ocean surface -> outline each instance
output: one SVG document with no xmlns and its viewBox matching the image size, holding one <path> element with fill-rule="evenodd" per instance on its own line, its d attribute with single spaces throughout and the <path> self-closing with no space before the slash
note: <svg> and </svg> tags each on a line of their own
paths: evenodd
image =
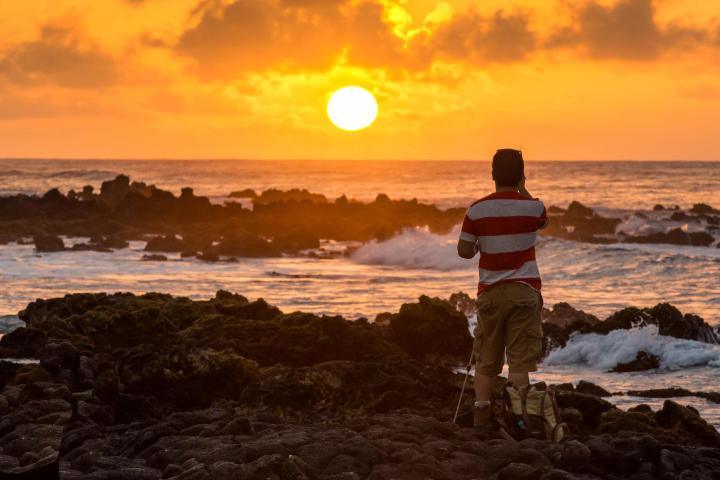
<svg viewBox="0 0 720 480">
<path fill-rule="evenodd" d="M 239 263 L 213 264 L 171 255 L 168 262 L 141 262 L 144 242 L 132 242 L 130 248 L 113 253 L 79 252 L 36 254 L 31 245 L 0 245 L 0 333 L 19 325 L 16 315 L 29 301 L 75 292 L 160 291 L 198 299 L 212 297 L 217 289 L 231 290 L 251 298 L 262 297 L 283 309 L 372 318 L 379 312 L 399 310 L 400 305 L 424 294 L 446 298 L 458 291 L 473 292 L 476 287 L 476 261 L 461 260 L 455 253 L 457 229 L 447 235 L 435 235 L 422 228 L 409 229 L 386 241 L 363 244 L 351 256 L 323 259 L 300 257 L 265 259 L 241 259 Z M 41 194 L 51 188 L 80 190 L 85 184 L 96 187 L 120 174 L 178 193 L 186 185 L 217 203 L 226 201 L 230 192 L 250 188 L 258 192 L 270 188 L 305 188 L 333 199 L 342 195 L 362 200 L 373 200 L 379 193 L 449 207 L 464 206 L 492 191 L 489 162 L 331 161 L 178 161 L 12 160 L 0 160 L 0 196 L 18 193 Z M 699 314 L 711 324 L 720 325 L 720 248 L 661 245 L 592 245 L 541 237 L 537 253 L 543 280 L 543 295 L 547 306 L 563 301 L 602 318 L 626 306 L 647 307 L 669 301 L 683 312 Z M 629 233 L 647 233 L 676 227 L 691 230 L 699 227 L 667 220 L 667 214 L 652 211 L 656 204 L 686 208 L 701 202 L 720 208 L 720 162 L 569 162 L 527 161 L 527 188 L 548 205 L 566 206 L 575 199 L 603 213 L 625 219 L 618 228 Z M 720 346 L 662 339 L 655 332 L 639 330 L 604 342 L 597 338 L 575 338 L 575 343 L 549 357 L 537 377 L 553 382 L 584 378 L 614 391 L 679 385 L 693 390 L 720 390 Z M 639 374 L 607 374 L 609 364 L 651 347 L 661 349 L 662 371 Z M 720 407 L 699 399 L 683 399 L 699 408 L 720 427 Z M 624 403 L 655 402 L 627 397 L 613 397 L 613 401 Z M 341 249 L 351 245 L 326 243 L 329 247 Z M 69 244 L 83 239 L 68 239 Z"/>
</svg>

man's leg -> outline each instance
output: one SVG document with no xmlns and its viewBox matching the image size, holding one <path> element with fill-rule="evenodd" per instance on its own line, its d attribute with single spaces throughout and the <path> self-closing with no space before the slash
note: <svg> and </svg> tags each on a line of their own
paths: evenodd
<svg viewBox="0 0 720 480">
<path fill-rule="evenodd" d="M 529 376 L 528 372 L 511 372 L 508 376 L 509 382 L 516 386 L 525 386 L 529 385 Z"/>
<path fill-rule="evenodd" d="M 509 381 L 515 386 L 520 387 L 529 385 L 529 372 L 537 371 L 537 364 L 542 356 L 542 335 L 541 313 L 542 303 L 540 295 L 530 287 L 518 283 L 509 288 L 507 302 L 512 305 L 507 318 L 506 329 L 507 357 L 509 368 Z"/>
<path fill-rule="evenodd" d="M 486 402 L 490 400 L 492 393 L 495 381 L 495 376 L 490 376 L 482 374 L 476 372 L 474 379 L 474 383 L 476 399 L 477 401 Z"/>
<path fill-rule="evenodd" d="M 489 424 L 491 416 L 490 401 L 496 377 L 500 372 L 502 368 L 504 352 L 504 338 L 502 317 L 504 308 L 494 302 L 495 292 L 491 289 L 478 298 L 478 326 L 475 333 L 475 372 L 474 383 L 476 399 L 474 412 L 476 426 L 483 426 Z"/>
</svg>

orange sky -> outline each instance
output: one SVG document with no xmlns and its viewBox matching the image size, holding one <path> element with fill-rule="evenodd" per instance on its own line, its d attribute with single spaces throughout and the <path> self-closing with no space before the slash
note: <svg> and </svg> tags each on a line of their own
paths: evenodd
<svg viewBox="0 0 720 480">
<path fill-rule="evenodd" d="M 35 0 L 0 3 L 0 157 L 131 158 L 287 158 L 462 159 L 485 158 L 499 146 L 522 148 L 528 159 L 720 159 L 720 3 L 685 0 L 482 0 L 102 0 Z M 377 95 L 381 116 L 370 129 L 352 133 L 340 131 L 327 120 L 324 107 L 331 91 L 346 85 L 362 85 Z"/>
</svg>

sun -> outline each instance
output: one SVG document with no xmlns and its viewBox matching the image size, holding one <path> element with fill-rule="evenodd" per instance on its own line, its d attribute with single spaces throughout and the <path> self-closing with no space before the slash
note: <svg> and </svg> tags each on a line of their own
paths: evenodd
<svg viewBox="0 0 720 480">
<path fill-rule="evenodd" d="M 367 90 L 361 87 L 353 86 L 348 86 L 335 91 L 331 96 L 327 105 L 327 113 L 329 118 L 334 125 L 343 130 L 350 131 L 357 131 L 368 127 L 376 120 L 378 113 L 378 105 L 373 95 Z"/>
</svg>

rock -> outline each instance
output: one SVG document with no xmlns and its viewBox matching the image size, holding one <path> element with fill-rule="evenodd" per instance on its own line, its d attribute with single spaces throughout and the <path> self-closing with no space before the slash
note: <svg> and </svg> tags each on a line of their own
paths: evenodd
<svg viewBox="0 0 720 480">
<path fill-rule="evenodd" d="M 39 329 L 30 327 L 20 327 L 4 335 L 0 339 L 0 350 L 3 356 L 18 358 L 31 358 L 36 357 L 47 341 L 47 336 L 45 332 Z"/>
<path fill-rule="evenodd" d="M 327 198 L 322 195 L 312 193 L 305 189 L 292 189 L 287 191 L 283 191 L 275 189 L 270 189 L 262 192 L 260 195 L 253 199 L 253 203 L 257 205 L 265 204 L 291 202 L 327 203 Z"/>
<path fill-rule="evenodd" d="M 577 392 L 596 396 L 601 397 L 609 397 L 613 395 L 605 389 L 590 382 L 580 380 L 576 387 Z"/>
<path fill-rule="evenodd" d="M 163 236 L 151 238 L 146 244 L 145 251 L 158 252 L 181 252 L 187 249 L 185 242 L 181 239 L 174 235 L 167 235 Z"/>
<path fill-rule="evenodd" d="M 652 308 L 639 309 L 634 307 L 625 308 L 613 314 L 604 321 L 597 323 L 585 331 L 604 334 L 617 329 L 628 329 L 650 325 L 658 326 L 659 334 L 667 336 L 716 344 L 720 343 L 720 338 L 711 326 L 698 316 L 690 314 L 683 315 L 677 308 L 667 303 L 661 303 Z"/>
<path fill-rule="evenodd" d="M 689 407 L 683 406 L 671 400 L 666 400 L 663 405 L 663 409 L 656 413 L 656 419 L 659 424 L 666 428 L 681 427 L 691 435 L 698 443 L 702 445 L 716 448 L 720 448 L 720 434 L 716 429 L 701 418 L 697 411 Z"/>
<path fill-rule="evenodd" d="M 167 261 L 168 257 L 164 255 L 155 254 L 149 255 L 148 256 L 147 254 L 142 256 L 141 261 Z"/>
<path fill-rule="evenodd" d="M 513 462 L 509 464 L 498 472 L 497 476 L 498 480 L 535 480 L 541 477 L 541 471 L 537 468 L 526 464 Z"/>
<path fill-rule="evenodd" d="M 228 196 L 231 198 L 248 198 L 253 199 L 257 197 L 258 196 L 256 192 L 252 189 L 248 188 L 247 189 L 236 191 L 231 192 Z"/>
<path fill-rule="evenodd" d="M 655 431 L 658 427 L 657 422 L 651 417 L 645 414 L 637 412 L 627 412 L 617 409 L 611 409 L 601 414 L 600 423 L 598 429 L 598 433 L 608 433 L 613 434 L 624 431 L 647 433 Z"/>
<path fill-rule="evenodd" d="M 690 211 L 691 213 L 702 214 L 720 214 L 720 210 L 714 208 L 704 203 L 694 204 Z"/>
<path fill-rule="evenodd" d="M 207 262 L 216 262 L 220 261 L 220 256 L 215 252 L 201 252 L 201 253 L 197 255 L 197 259 Z"/>
<path fill-rule="evenodd" d="M 52 235 L 34 235 L 33 240 L 36 251 L 45 253 L 65 251 L 66 248 L 62 239 L 56 236 Z"/>
<path fill-rule="evenodd" d="M 554 324 L 562 328 L 572 328 L 576 329 L 582 325 L 594 325 L 601 321 L 595 316 L 587 313 L 581 310 L 578 310 L 566 303 L 559 303 L 554 305 L 552 310 L 543 309 L 542 321 L 547 324 Z"/>
<path fill-rule="evenodd" d="M 115 205 L 125 198 L 130 191 L 130 178 L 124 175 L 118 175 L 115 179 L 103 182 L 101 188 L 100 198 L 105 202 L 111 205 Z"/>
<path fill-rule="evenodd" d="M 635 236 L 628 236 L 623 240 L 627 243 L 656 244 L 667 244 L 697 246 L 708 246 L 714 242 L 714 237 L 708 233 L 704 232 L 686 232 L 678 227 L 665 232 L 660 232 L 647 235 Z"/>
<path fill-rule="evenodd" d="M 660 361 L 658 357 L 643 351 L 637 352 L 637 354 L 635 359 L 629 362 L 619 363 L 610 371 L 620 373 L 642 371 L 660 368 Z"/>
<path fill-rule="evenodd" d="M 408 303 L 401 306 L 399 313 L 391 317 L 389 323 L 390 332 L 394 342 L 402 347 L 412 355 L 419 356 L 430 354 L 443 354 L 457 356 L 467 356 L 473 343 L 468 331 L 469 327 L 467 319 L 463 313 L 459 312 L 448 302 L 436 298 L 432 299 L 426 296 L 421 296 L 418 303 Z"/>
<path fill-rule="evenodd" d="M 320 248 L 320 241 L 315 235 L 305 232 L 294 232 L 276 237 L 272 240 L 271 245 L 281 252 L 296 254 L 302 250 L 315 249 Z"/>
<path fill-rule="evenodd" d="M 216 250 L 218 254 L 252 258 L 259 257 L 275 257 L 280 256 L 280 252 L 276 247 L 266 240 L 259 236 L 250 234 L 237 234 L 225 238 L 217 245 Z"/>
<path fill-rule="evenodd" d="M 667 388 L 641 390 L 631 390 L 626 392 L 626 395 L 653 398 L 668 398 L 689 396 L 693 396 L 694 393 L 683 388 L 673 387 Z"/>
</svg>

